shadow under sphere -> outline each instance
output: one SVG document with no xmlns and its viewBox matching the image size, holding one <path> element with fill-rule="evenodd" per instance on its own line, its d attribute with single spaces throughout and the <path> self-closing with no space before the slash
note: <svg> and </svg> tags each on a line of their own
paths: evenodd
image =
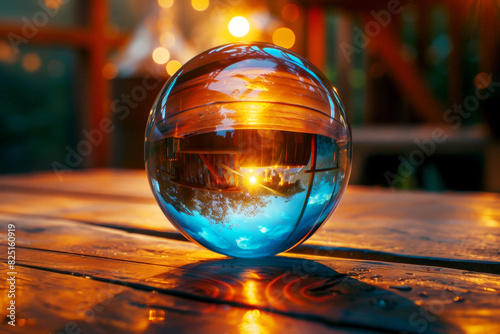
<svg viewBox="0 0 500 334">
<path fill-rule="evenodd" d="M 254 259 L 233 259 L 199 262 L 182 267 L 185 273 L 180 277 L 174 290 L 183 292 L 190 298 L 206 302 L 206 309 L 196 310 L 201 313 L 209 312 L 217 304 L 224 304 L 239 308 L 247 309 L 258 315 L 273 313 L 282 316 L 291 317 L 322 325 L 342 332 L 370 333 L 375 332 L 404 333 L 454 333 L 460 331 L 432 314 L 433 322 L 427 322 L 426 326 L 418 326 L 411 319 L 413 314 L 421 314 L 421 309 L 410 300 L 388 290 L 362 282 L 352 277 L 347 273 L 340 273 L 320 263 L 305 259 L 286 257 L 270 257 Z M 194 321 L 191 329 L 195 332 L 205 330 L 214 324 Z M 153 277 L 156 283 L 172 282 L 169 275 Z M 268 320 L 260 319 L 265 323 L 266 333 L 272 333 L 273 324 Z M 170 325 L 175 327 L 175 316 L 168 319 Z"/>
</svg>

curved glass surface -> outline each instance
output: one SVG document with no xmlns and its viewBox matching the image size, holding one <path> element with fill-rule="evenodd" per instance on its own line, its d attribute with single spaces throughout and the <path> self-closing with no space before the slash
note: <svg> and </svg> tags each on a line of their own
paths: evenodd
<svg viewBox="0 0 500 334">
<path fill-rule="evenodd" d="M 348 182 L 351 157 L 351 137 L 349 124 L 336 90 L 320 71 L 304 58 L 288 50 L 266 43 L 238 44 L 226 45 L 206 51 L 185 64 L 167 83 L 154 104 L 146 129 L 145 158 L 146 168 L 153 193 L 167 218 L 187 238 L 211 250 L 234 257 L 257 257 L 273 255 L 291 248 L 307 239 L 328 217 L 338 204 Z"/>
</svg>

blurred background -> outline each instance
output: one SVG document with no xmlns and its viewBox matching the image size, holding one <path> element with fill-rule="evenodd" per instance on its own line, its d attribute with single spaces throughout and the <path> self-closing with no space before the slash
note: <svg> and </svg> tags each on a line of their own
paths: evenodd
<svg viewBox="0 0 500 334">
<path fill-rule="evenodd" d="M 309 0 L 1 0 L 0 8 L 0 173 L 7 174 L 51 170 L 61 176 L 77 169 L 101 167 L 143 169 L 143 147 L 145 123 L 154 99 L 165 82 L 181 65 L 200 52 L 217 45 L 239 41 L 265 41 L 290 49 L 306 57 L 322 70 L 337 88 L 346 108 L 353 130 L 354 156 L 351 183 L 405 189 L 476 191 L 500 191 L 500 0 L 379 1 Z"/>
</svg>

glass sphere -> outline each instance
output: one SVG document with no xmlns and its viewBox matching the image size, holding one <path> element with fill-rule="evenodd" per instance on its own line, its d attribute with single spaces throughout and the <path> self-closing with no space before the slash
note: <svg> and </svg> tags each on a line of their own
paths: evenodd
<svg viewBox="0 0 500 334">
<path fill-rule="evenodd" d="M 315 232 L 336 208 L 348 182 L 351 165 L 351 139 L 350 128 L 343 106 L 335 89 L 325 76 L 306 59 L 288 50 L 266 43 L 236 43 L 213 48 L 195 57 L 178 70 L 168 81 L 156 100 L 148 120 L 145 142 L 145 161 L 149 182 L 157 202 L 170 222 L 188 239 L 213 251 L 235 257 L 261 257 L 283 252 L 303 242 Z"/>
</svg>

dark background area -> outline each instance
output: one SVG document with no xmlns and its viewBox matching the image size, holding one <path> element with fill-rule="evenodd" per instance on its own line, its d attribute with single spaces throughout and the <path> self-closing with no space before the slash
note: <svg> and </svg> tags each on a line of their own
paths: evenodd
<svg viewBox="0 0 500 334">
<path fill-rule="evenodd" d="M 56 171 L 100 167 L 143 169 L 143 147 L 145 123 L 152 104 L 162 85 L 179 66 L 205 49 L 228 42 L 255 40 L 277 43 L 305 56 L 323 71 L 337 88 L 346 108 L 353 130 L 354 153 L 351 183 L 405 189 L 483 191 L 500 191 L 500 70 L 498 62 L 500 41 L 500 5 L 498 1 L 401 1 L 397 7 L 394 1 L 308 1 L 180 0 L 34 1 L 5 0 L 0 3 L 0 173 L 8 174 L 50 170 Z M 233 36 L 227 25 L 234 16 L 243 16 L 249 23 L 250 31 L 243 37 Z M 112 131 L 102 131 L 102 139 L 86 148 L 81 142 L 90 140 L 85 134 L 101 128 L 103 118 L 112 120 Z M 432 132 L 441 129 L 448 139 L 436 144 L 431 153 L 427 153 L 416 143 L 432 139 Z M 402 160 L 412 163 L 412 172 L 404 173 Z M 467 107 L 462 115 L 452 111 L 456 105 Z M 169 56 L 154 56 L 158 47 Z"/>
</svg>

